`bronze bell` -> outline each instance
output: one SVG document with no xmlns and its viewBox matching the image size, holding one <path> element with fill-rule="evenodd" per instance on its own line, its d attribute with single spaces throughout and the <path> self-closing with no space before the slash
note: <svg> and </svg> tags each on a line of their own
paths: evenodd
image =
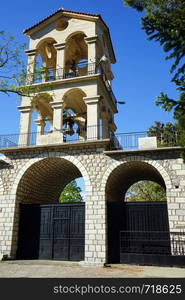
<svg viewBox="0 0 185 300">
<path fill-rule="evenodd" d="M 66 123 L 65 133 L 71 136 L 75 133 L 74 132 L 72 124 L 69 122 Z"/>
</svg>

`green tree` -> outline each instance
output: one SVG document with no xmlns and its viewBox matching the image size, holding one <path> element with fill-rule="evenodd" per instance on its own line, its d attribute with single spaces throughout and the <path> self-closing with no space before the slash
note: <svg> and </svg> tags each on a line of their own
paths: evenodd
<svg viewBox="0 0 185 300">
<path fill-rule="evenodd" d="M 154 182 L 150 181 L 139 181 L 131 186 L 127 192 L 126 195 L 126 201 L 132 202 L 141 201 L 166 201 L 166 193 L 164 188 L 158 184 Z"/>
<path fill-rule="evenodd" d="M 172 82 L 176 84 L 176 88 L 179 93 L 178 99 L 173 99 L 163 92 L 157 97 L 156 104 L 167 112 L 174 111 L 174 118 L 177 122 L 178 129 L 180 133 L 179 144 L 185 149 L 185 1 L 177 0 L 124 0 L 124 4 L 144 13 L 144 17 L 141 17 L 142 30 L 145 30 L 149 40 L 153 40 L 160 43 L 164 51 L 169 54 L 165 58 L 172 61 L 170 72 L 173 73 Z M 182 152 L 182 155 L 185 161 L 185 152 Z"/>
<path fill-rule="evenodd" d="M 178 145 L 179 135 L 178 125 L 177 124 L 173 124 L 170 122 L 168 122 L 165 124 L 158 121 L 155 121 L 154 125 L 153 125 L 148 129 L 147 134 L 149 136 L 155 136 L 157 137 L 157 141 L 158 147 L 172 146 L 176 146 Z"/>
<path fill-rule="evenodd" d="M 25 44 L 19 44 L 12 35 L 4 31 L 0 31 L 0 92 L 5 94 L 9 96 L 10 94 L 14 93 L 21 96 L 23 95 L 32 97 L 36 93 L 40 91 L 40 87 L 34 87 L 31 85 L 29 85 L 29 77 L 27 73 L 27 68 L 23 54 L 25 49 Z M 43 66 L 36 66 L 35 71 L 35 76 L 38 78 L 42 78 L 44 70 Z M 50 85 L 51 89 L 52 87 L 51 83 Z"/>
<path fill-rule="evenodd" d="M 16 42 L 14 37 L 11 35 L 3 31 L 0 31 L 0 92 L 2 92 L 8 95 L 10 95 L 10 93 L 15 93 L 21 95 L 25 93 L 27 88 L 22 86 L 25 85 L 26 71 L 26 69 L 22 54 L 24 49 L 25 49 L 25 45 L 20 45 Z"/>
<path fill-rule="evenodd" d="M 127 5 L 135 9 L 140 12 L 144 12 L 146 14 L 141 19 L 142 29 L 145 30 L 149 40 L 153 40 L 159 42 L 165 52 L 167 52 L 170 54 L 165 59 L 173 59 L 171 68 L 171 72 L 175 72 L 173 80 L 184 78 L 185 64 L 184 60 L 185 52 L 185 2 L 180 0 L 124 0 L 125 5 Z"/>
<path fill-rule="evenodd" d="M 77 186 L 77 184 L 75 180 L 71 182 L 64 188 L 64 189 L 61 194 L 59 198 L 59 202 L 62 203 L 82 202 L 83 200 L 83 199 L 80 193 L 81 193 L 81 188 Z"/>
</svg>

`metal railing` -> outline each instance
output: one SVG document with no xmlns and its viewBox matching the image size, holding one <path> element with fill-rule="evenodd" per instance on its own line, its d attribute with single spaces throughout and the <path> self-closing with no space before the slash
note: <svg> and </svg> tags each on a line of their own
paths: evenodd
<svg viewBox="0 0 185 300">
<path fill-rule="evenodd" d="M 28 73 L 25 83 L 27 85 L 42 83 L 46 83 L 54 81 L 67 79 L 80 77 L 82 76 L 86 76 L 99 74 L 101 75 L 107 89 L 111 96 L 112 100 L 117 107 L 117 101 L 111 86 L 107 78 L 106 77 L 105 73 L 100 64 L 94 63 L 80 63 L 73 67 L 72 69 L 68 70 L 65 68 L 56 68 L 58 69 L 47 68 L 43 70 L 39 70 L 34 73 Z"/>
<path fill-rule="evenodd" d="M 179 145 L 178 141 L 179 133 L 180 132 L 175 131 L 169 132 L 171 133 L 167 135 L 165 134 L 152 134 L 152 135 L 148 132 L 147 131 L 143 131 L 143 132 L 120 133 L 112 133 L 111 137 L 110 150 L 126 150 L 139 149 L 139 139 L 142 138 L 152 137 L 156 137 L 156 144 L 157 148 L 166 147 L 175 147 Z M 147 147 L 150 148 L 150 145 Z"/>
<path fill-rule="evenodd" d="M 103 139 L 102 134 L 102 126 L 89 126 L 85 128 L 73 127 L 73 131 L 69 132 L 67 128 L 62 129 L 61 131 L 57 130 L 45 131 L 42 135 L 37 133 L 38 132 L 32 132 L 28 134 L 16 134 L 0 135 L 0 147 L 1 149 L 5 149 L 29 146 L 53 144 L 57 143 L 58 144 L 77 142 L 90 141 L 94 141 Z"/>
<path fill-rule="evenodd" d="M 11 148 L 25 145 L 32 146 L 37 144 L 38 136 L 41 137 L 50 135 L 54 134 L 58 132 L 63 134 L 63 138 L 61 138 L 61 143 L 74 142 L 92 140 L 98 140 L 103 139 L 102 134 L 102 126 L 89 126 L 85 128 L 74 127 L 73 128 L 73 132 L 67 132 L 67 129 L 62 129 L 62 131 L 53 130 L 51 131 L 46 131 L 42 136 L 36 132 L 32 132 L 28 134 L 16 134 L 0 135 L 0 148 Z M 148 132 L 141 132 L 125 133 L 115 134 L 114 132 L 110 132 L 110 139 L 109 150 L 126 150 L 139 149 L 139 138 L 144 138 L 148 137 Z M 174 147 L 178 146 L 178 138 L 179 132 L 172 132 L 170 136 L 166 137 L 162 135 L 156 137 L 157 144 L 156 144 L 158 148 L 163 147 Z M 150 144 L 147 148 L 150 149 Z"/>
<path fill-rule="evenodd" d="M 102 74 L 103 70 L 94 63 L 89 64 L 85 63 L 87 64 L 78 64 L 70 69 L 68 70 L 65 68 L 60 68 L 54 69 L 50 68 L 46 68 L 43 70 L 39 70 L 34 73 L 28 73 L 26 80 L 26 84 L 29 84 L 46 82 L 58 80 L 73 78 L 83 76 L 93 75 L 98 74 Z"/>
<path fill-rule="evenodd" d="M 172 254 L 177 256 L 180 255 L 185 256 L 185 231 L 178 232 L 160 231 L 120 231 L 120 254 L 131 253 L 135 254 L 139 254 L 168 255 Z"/>
</svg>

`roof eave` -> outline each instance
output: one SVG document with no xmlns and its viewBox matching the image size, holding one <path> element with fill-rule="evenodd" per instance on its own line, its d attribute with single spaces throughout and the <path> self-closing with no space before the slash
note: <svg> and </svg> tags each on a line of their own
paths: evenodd
<svg viewBox="0 0 185 300">
<path fill-rule="evenodd" d="M 97 14 L 91 14 L 79 12 L 72 11 L 68 10 L 60 9 L 59 10 L 45 18 L 39 22 L 38 22 L 32 26 L 24 30 L 23 33 L 24 34 L 27 36 L 29 36 L 35 31 L 37 27 L 47 22 L 47 21 L 51 21 L 51 20 L 56 18 L 58 15 L 62 13 L 65 16 L 76 16 L 76 18 L 81 18 L 95 20 L 100 18 L 101 16 Z"/>
</svg>

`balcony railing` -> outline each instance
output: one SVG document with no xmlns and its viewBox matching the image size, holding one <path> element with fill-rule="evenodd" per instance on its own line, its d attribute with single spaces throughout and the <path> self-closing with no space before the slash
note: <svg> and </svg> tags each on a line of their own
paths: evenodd
<svg viewBox="0 0 185 300">
<path fill-rule="evenodd" d="M 27 75 L 26 84 L 40 83 L 53 81 L 66 79 L 78 77 L 98 74 L 102 74 L 102 70 L 99 66 L 98 68 L 96 63 L 93 63 L 89 64 L 79 64 L 74 67 L 73 70 L 71 69 L 67 71 L 66 68 L 60 68 L 54 69 L 50 68 L 46 68 L 42 70 L 35 71 L 35 73 L 30 73 Z"/>
<path fill-rule="evenodd" d="M 99 74 L 101 75 L 107 89 L 111 96 L 112 100 L 117 107 L 117 101 L 112 89 L 111 85 L 109 83 L 103 70 L 100 65 L 98 65 L 95 63 L 86 64 L 88 63 L 82 63 L 76 65 L 73 70 L 71 70 L 67 71 L 66 68 L 62 68 L 54 69 L 48 68 L 44 70 L 40 70 L 35 72 L 36 73 L 28 73 L 26 80 L 26 85 L 44 83 L 55 81 L 68 79 L 75 78 L 83 76 L 87 76 Z"/>
<path fill-rule="evenodd" d="M 150 132 L 145 131 L 143 132 L 137 132 L 112 134 L 111 139 L 110 150 L 131 150 L 143 148 L 148 148 L 148 149 L 152 148 L 173 147 L 179 146 L 178 138 L 180 134 L 176 131 L 172 131 L 168 134 L 163 133 L 159 134 L 154 134 L 152 135 L 148 133 Z M 141 141 L 145 143 L 144 147 L 142 146 L 141 145 Z M 154 138 L 151 144 L 151 140 L 148 138 Z"/>
<path fill-rule="evenodd" d="M 70 134 L 64 129 L 61 131 L 54 131 L 46 132 L 42 135 L 35 132 L 32 132 L 28 134 L 16 134 L 0 135 L 0 148 L 12 148 L 26 146 L 30 146 L 39 145 L 39 140 L 43 139 L 45 145 L 50 144 L 50 136 L 53 145 L 55 142 L 55 135 L 57 139 L 57 144 L 59 143 L 80 142 L 84 141 L 97 140 L 101 140 L 105 138 L 102 134 L 102 127 L 92 126 L 87 126 L 89 127 L 80 130 L 78 127 L 72 129 L 74 130 Z M 165 135 L 153 136 L 152 145 L 147 132 L 140 132 L 126 133 L 114 134 L 113 132 L 107 137 L 110 141 L 109 150 L 126 150 L 143 149 L 141 145 L 140 147 L 141 139 L 145 144 L 144 148 L 146 149 L 168 147 L 176 147 L 179 145 L 178 140 L 179 132 L 171 132 L 171 134 L 167 136 Z"/>
<path fill-rule="evenodd" d="M 48 131 L 41 135 L 36 132 L 32 132 L 28 134 L 16 134 L 0 135 L 0 148 L 3 149 L 15 148 L 20 147 L 42 145 L 57 144 L 61 144 L 77 142 L 90 141 L 95 141 L 103 139 L 102 134 L 102 127 L 100 126 L 87 126 L 89 127 L 82 129 L 77 128 L 79 127 L 74 127 L 72 132 L 68 132 L 66 128 L 61 131 L 56 130 L 52 131 Z"/>
</svg>

